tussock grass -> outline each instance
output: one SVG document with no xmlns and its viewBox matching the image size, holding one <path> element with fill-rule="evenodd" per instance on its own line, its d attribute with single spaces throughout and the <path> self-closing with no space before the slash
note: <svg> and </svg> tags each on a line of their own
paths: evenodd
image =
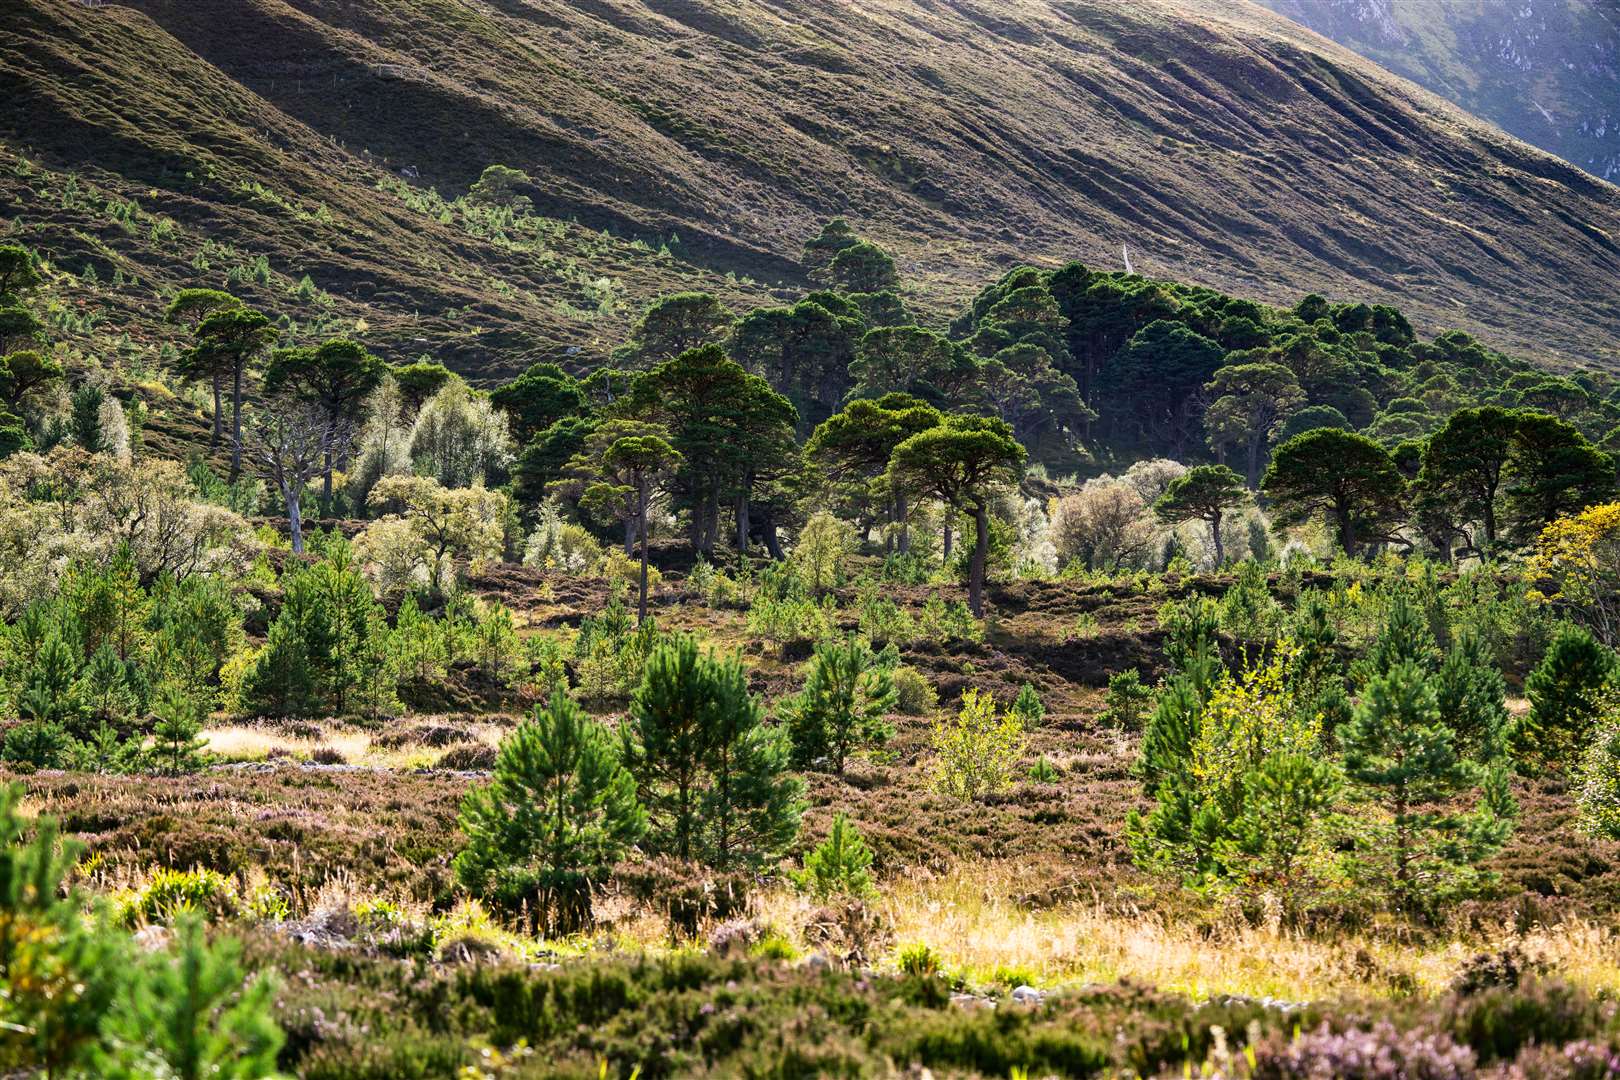
<svg viewBox="0 0 1620 1080">
<path fill-rule="evenodd" d="M 1481 936 L 1417 943 L 1353 932 L 1317 939 L 1275 927 L 1230 925 L 1205 926 L 1152 913 L 1120 914 L 1087 899 L 1036 911 L 1015 903 L 1028 874 L 1017 862 L 965 863 L 942 875 L 911 874 L 885 882 L 875 903 L 892 925 L 898 946 L 888 962 L 898 967 L 900 951 L 926 945 L 945 971 L 974 986 L 994 986 L 1025 979 L 1046 988 L 1128 980 L 1201 999 L 1234 994 L 1305 1002 L 1366 994 L 1442 993 L 1469 957 L 1515 945 L 1566 979 L 1595 991 L 1620 991 L 1620 934 L 1592 922 L 1572 921 L 1519 934 L 1507 928 Z M 792 892 L 772 891 L 758 900 L 758 917 L 797 940 L 814 905 Z"/>
</svg>

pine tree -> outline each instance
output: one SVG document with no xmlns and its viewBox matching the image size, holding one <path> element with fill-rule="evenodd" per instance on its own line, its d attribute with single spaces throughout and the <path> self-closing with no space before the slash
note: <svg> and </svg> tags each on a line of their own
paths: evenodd
<svg viewBox="0 0 1620 1080">
<path fill-rule="evenodd" d="M 1393 595 L 1383 628 L 1359 670 L 1364 679 L 1387 673 L 1401 663 L 1414 663 L 1427 673 L 1433 671 L 1438 654 L 1434 633 L 1426 616 L 1414 601 L 1408 589 L 1398 588 Z"/>
<path fill-rule="evenodd" d="M 792 879 L 798 887 L 818 900 L 825 900 L 838 896 L 865 897 L 874 892 L 868 871 L 874 858 L 862 835 L 841 811 L 835 816 L 827 838 L 804 856 L 802 869 L 792 873 Z"/>
<path fill-rule="evenodd" d="M 1357 876 L 1372 887 L 1387 892 L 1398 908 L 1422 914 L 1447 895 L 1464 894 L 1477 878 L 1476 863 L 1505 841 L 1505 827 L 1500 819 L 1507 806 L 1505 793 L 1493 784 L 1475 815 L 1458 814 L 1451 806 L 1457 798 L 1477 788 L 1482 771 L 1460 755 L 1455 733 L 1442 719 L 1432 679 L 1417 663 L 1406 659 L 1370 680 L 1350 722 L 1339 733 L 1347 779 L 1384 820 L 1365 822 L 1366 836 L 1358 853 Z"/>
<path fill-rule="evenodd" d="M 1600 644 L 1585 628 L 1566 623 L 1558 628 L 1539 666 L 1526 678 L 1525 687 L 1532 709 L 1519 722 L 1511 737 L 1516 754 L 1530 765 L 1557 770 L 1574 761 L 1589 740 L 1589 733 L 1604 688 L 1615 676 L 1617 664 L 1615 654 Z"/>
<path fill-rule="evenodd" d="M 586 715 L 559 687 L 546 707 L 540 707 L 502 743 L 491 784 L 469 792 L 462 805 L 460 825 L 468 844 L 454 861 L 458 877 L 469 889 L 511 912 L 526 908 L 545 917 L 551 929 L 572 929 L 588 918 L 590 892 L 646 830 L 647 818 L 636 798 L 635 780 L 623 767 L 606 728 Z"/>
<path fill-rule="evenodd" d="M 802 809 L 802 782 L 787 771 L 789 746 L 783 730 L 763 727 L 760 706 L 747 690 L 746 675 L 738 659 L 701 654 L 691 637 L 679 636 L 658 646 L 648 658 L 641 683 L 632 700 L 629 721 L 621 726 L 622 757 L 635 777 L 650 819 L 649 845 L 682 859 L 695 859 L 724 870 L 756 863 L 778 856 L 795 838 Z"/>
<path fill-rule="evenodd" d="M 1244 777 L 1241 810 L 1227 837 L 1217 843 L 1217 855 L 1226 874 L 1249 885 L 1273 891 L 1282 899 L 1285 917 L 1296 916 L 1303 897 L 1315 884 L 1315 864 L 1323 860 L 1326 840 L 1325 817 L 1339 793 L 1340 779 L 1335 765 L 1304 753 L 1281 753 L 1268 756 Z"/>
<path fill-rule="evenodd" d="M 139 1080 L 157 1075 L 182 1080 L 259 1080 L 277 1076 L 276 1057 L 286 1038 L 273 1018 L 276 981 L 266 973 L 246 980 L 239 943 L 226 937 L 210 945 L 202 919 L 192 916 L 179 922 L 176 954 L 158 953 L 144 958 L 129 975 L 105 1026 L 104 1044 L 95 1057 L 95 1074 L 108 1080 Z"/>
<path fill-rule="evenodd" d="M 57 821 L 49 817 L 27 820 L 17 810 L 25 790 L 20 785 L 0 787 L 0 983 L 7 989 L 0 997 L 0 1069 L 50 1076 L 67 1075 L 88 1062 L 128 966 L 128 937 L 84 917 L 84 898 L 68 884 L 68 876 L 82 851 L 82 844 L 61 838 Z"/>
<path fill-rule="evenodd" d="M 289 617 L 285 610 L 270 627 L 265 646 L 244 680 L 242 694 L 244 708 L 252 715 L 285 717 L 309 715 L 319 706 L 311 687 L 313 675 L 307 646 L 295 619 Z"/>
<path fill-rule="evenodd" d="M 154 739 L 152 754 L 154 762 L 161 771 L 174 775 L 192 772 L 201 767 L 205 741 L 198 737 L 202 727 L 199 708 L 195 700 L 180 686 L 165 684 L 157 689 L 153 706 L 156 719 L 153 729 Z"/>
<path fill-rule="evenodd" d="M 1441 714 L 1456 733 L 1461 751 L 1481 762 L 1493 762 L 1505 752 L 1510 723 L 1506 705 L 1506 683 L 1482 638 L 1477 633 L 1461 633 L 1442 662 L 1436 676 L 1437 703 Z"/>
<path fill-rule="evenodd" d="M 1046 711 L 1044 704 L 1035 688 L 1030 683 L 1023 683 L 1010 708 L 1011 713 L 1019 717 L 1026 728 L 1038 726 L 1044 718 Z"/>
<path fill-rule="evenodd" d="M 781 713 L 793 744 L 793 763 L 802 769 L 825 761 L 835 774 L 842 774 L 850 752 L 885 742 L 894 733 L 886 718 L 896 701 L 890 670 L 880 665 L 878 659 L 865 642 L 852 636 L 842 642 L 830 641 L 817 645 L 803 690 L 782 702 Z"/>
</svg>

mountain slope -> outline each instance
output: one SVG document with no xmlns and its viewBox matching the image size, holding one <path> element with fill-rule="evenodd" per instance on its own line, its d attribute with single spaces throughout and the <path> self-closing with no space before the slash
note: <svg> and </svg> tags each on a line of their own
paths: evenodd
<svg viewBox="0 0 1620 1080">
<path fill-rule="evenodd" d="M 651 292 L 711 286 L 742 307 L 769 296 L 750 279 L 800 289 L 797 248 L 821 220 L 839 213 L 895 252 L 920 309 L 938 319 L 1000 268 L 1025 259 L 1116 265 L 1127 243 L 1136 269 L 1278 302 L 1309 292 L 1400 304 L 1425 331 L 1460 325 L 1500 347 L 1551 360 L 1620 366 L 1620 305 L 1598 285 L 1620 272 L 1620 193 L 1252 4 L 1149 0 L 877 0 L 859 5 L 821 0 L 145 0 L 87 8 L 67 0 L 26 0 L 0 22 L 0 139 L 44 169 L 75 173 L 267 260 L 291 281 L 308 273 L 339 313 L 365 319 L 380 349 L 444 351 L 463 370 L 494 372 L 540 355 L 599 357 Z M 526 169 L 564 262 L 446 225 L 420 188 L 457 195 L 494 162 Z M 81 228 L 40 229 L 39 193 L 0 192 L 13 231 L 71 249 Z M 116 234 L 101 241 L 139 265 L 158 261 Z M 602 277 L 619 282 L 613 304 L 591 306 Z M 652 251 L 674 235 L 671 257 Z"/>
<path fill-rule="evenodd" d="M 1528 0 L 1519 4 L 1495 0 L 1433 0 L 1420 4 L 1381 0 L 1261 0 L 1265 5 L 1419 83 L 1507 131 L 1608 180 L 1620 179 L 1620 10 L 1607 0 Z"/>
</svg>

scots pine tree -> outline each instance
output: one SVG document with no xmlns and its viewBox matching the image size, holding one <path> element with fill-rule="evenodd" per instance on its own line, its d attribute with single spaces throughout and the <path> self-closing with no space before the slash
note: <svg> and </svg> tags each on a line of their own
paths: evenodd
<svg viewBox="0 0 1620 1080">
<path fill-rule="evenodd" d="M 791 873 L 792 879 L 798 887 L 818 900 L 841 896 L 865 897 L 874 892 L 869 873 L 873 857 L 863 838 L 844 812 L 835 815 L 827 838 L 804 856 L 802 869 Z"/>
<path fill-rule="evenodd" d="M 166 684 L 158 688 L 154 696 L 153 709 L 156 719 L 153 729 L 152 760 L 159 770 L 174 776 L 195 771 L 202 765 L 202 752 L 206 743 L 198 737 L 202 728 L 200 711 L 194 698 L 183 689 L 173 684 Z"/>
<path fill-rule="evenodd" d="M 1557 770 L 1574 761 L 1584 748 L 1605 686 L 1616 677 L 1616 655 L 1598 642 L 1585 628 L 1564 623 L 1555 634 L 1539 666 L 1526 678 L 1525 687 L 1532 709 L 1519 722 L 1512 736 L 1515 752 L 1524 762 L 1538 767 Z"/>
<path fill-rule="evenodd" d="M 782 702 L 781 714 L 792 741 L 792 761 L 800 769 L 824 763 L 840 776 L 851 752 L 882 743 L 892 736 L 893 729 L 886 719 L 896 700 L 891 674 L 863 640 L 852 636 L 843 641 L 827 641 L 816 647 L 803 690 Z"/>
<path fill-rule="evenodd" d="M 1461 755 L 1455 731 L 1443 720 L 1432 678 L 1418 663 L 1404 659 L 1370 680 L 1350 722 L 1339 731 L 1347 780 L 1376 813 L 1363 824 L 1364 834 L 1353 869 L 1362 883 L 1387 896 L 1399 909 L 1424 914 L 1445 897 L 1466 894 L 1478 880 L 1477 863 L 1505 842 L 1511 810 L 1499 776 L 1491 777 Z M 1460 813 L 1455 801 L 1479 789 L 1485 779 L 1483 796 L 1473 813 Z"/>
<path fill-rule="evenodd" d="M 622 757 L 636 779 L 651 824 L 647 845 L 659 851 L 726 870 L 759 864 L 781 855 L 796 836 L 802 809 L 803 782 L 788 772 L 789 746 L 785 731 L 764 726 L 761 708 L 749 691 L 740 661 L 701 653 L 691 637 L 681 636 L 660 644 L 649 656 L 626 723 L 621 726 Z"/>
<path fill-rule="evenodd" d="M 460 825 L 468 844 L 455 859 L 456 874 L 467 888 L 508 911 L 530 910 L 554 929 L 578 927 L 588 918 L 591 891 L 646 830 L 647 818 L 636 799 L 635 780 L 623 767 L 609 732 L 557 688 L 546 707 L 537 706 L 532 717 L 502 742 L 491 784 L 470 791 L 462 804 Z"/>
</svg>

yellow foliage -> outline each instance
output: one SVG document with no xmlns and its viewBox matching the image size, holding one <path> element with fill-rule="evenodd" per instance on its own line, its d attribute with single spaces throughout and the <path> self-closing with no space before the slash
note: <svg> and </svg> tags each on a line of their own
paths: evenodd
<svg viewBox="0 0 1620 1080">
<path fill-rule="evenodd" d="M 1524 569 L 1531 586 L 1529 596 L 1532 600 L 1549 601 L 1569 610 L 1607 644 L 1614 645 L 1620 638 L 1620 502 L 1594 506 L 1572 517 L 1561 518 L 1545 526 Z"/>
</svg>

